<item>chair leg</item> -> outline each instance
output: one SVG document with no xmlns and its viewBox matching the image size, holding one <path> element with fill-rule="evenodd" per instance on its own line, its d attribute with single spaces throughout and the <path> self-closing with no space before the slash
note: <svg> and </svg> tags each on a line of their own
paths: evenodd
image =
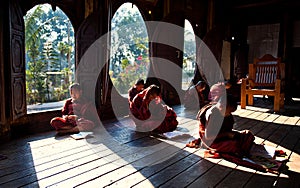
<svg viewBox="0 0 300 188">
<path fill-rule="evenodd" d="M 246 80 L 244 79 L 242 79 L 241 90 L 241 100 L 240 105 L 242 109 L 245 109 L 246 107 L 246 95 L 247 97 L 246 92 Z"/>
<path fill-rule="evenodd" d="M 248 104 L 251 106 L 253 106 L 253 95 L 252 94 L 248 94 Z"/>
<path fill-rule="evenodd" d="M 243 94 L 241 96 L 241 101 L 240 105 L 242 109 L 245 109 L 246 107 L 246 96 L 247 95 Z"/>
<path fill-rule="evenodd" d="M 284 93 L 283 93 L 281 94 L 280 95 L 280 108 L 284 108 Z"/>
<path fill-rule="evenodd" d="M 276 94 L 274 97 L 274 112 L 279 112 L 280 110 L 280 101 L 281 103 L 280 98 L 280 94 Z"/>
</svg>

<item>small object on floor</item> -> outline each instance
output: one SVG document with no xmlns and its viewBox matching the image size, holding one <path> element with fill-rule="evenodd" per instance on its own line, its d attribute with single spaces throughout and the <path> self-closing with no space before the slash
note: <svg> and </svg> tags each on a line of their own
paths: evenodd
<svg viewBox="0 0 300 188">
<path fill-rule="evenodd" d="M 192 141 L 187 144 L 186 143 L 186 147 L 195 148 L 199 148 L 200 147 L 201 139 L 199 138 L 197 139 L 196 139 Z"/>
<path fill-rule="evenodd" d="M 287 156 L 286 152 L 285 152 L 282 150 L 276 150 L 275 152 L 275 156 L 282 157 Z"/>
<path fill-rule="evenodd" d="M 93 132 L 80 132 L 78 133 L 69 135 L 74 139 L 77 140 L 86 138 L 92 136 Z"/>
<path fill-rule="evenodd" d="M 0 154 L 0 160 L 2 160 L 7 159 L 7 156 L 3 155 Z"/>
<path fill-rule="evenodd" d="M 163 133 L 162 135 L 168 139 L 171 139 L 177 137 L 183 136 L 187 136 L 188 134 L 188 136 L 190 135 L 185 132 L 183 132 L 175 130 L 175 131 Z"/>
</svg>

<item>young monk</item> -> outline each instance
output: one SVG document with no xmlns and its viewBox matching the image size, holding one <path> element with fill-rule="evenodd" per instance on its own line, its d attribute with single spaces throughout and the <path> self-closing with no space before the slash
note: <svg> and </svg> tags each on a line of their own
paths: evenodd
<svg viewBox="0 0 300 188">
<path fill-rule="evenodd" d="M 187 109 L 195 110 L 196 109 L 200 110 L 199 109 L 209 103 L 208 96 L 206 92 L 207 88 L 208 90 L 208 86 L 204 81 L 200 81 L 195 85 L 190 87 L 187 91 L 184 97 L 184 107 Z"/>
<path fill-rule="evenodd" d="M 213 103 L 219 102 L 217 101 L 219 100 L 221 96 L 226 95 L 227 87 L 225 83 L 223 82 L 218 82 L 214 84 L 213 84 L 210 89 L 210 91 L 208 95 L 208 99 Z"/>
<path fill-rule="evenodd" d="M 128 91 L 128 99 L 129 103 L 132 102 L 133 98 L 140 92 L 144 89 L 144 86 L 145 84 L 143 79 L 139 79 L 135 82 L 134 86 L 131 87 Z"/>
<path fill-rule="evenodd" d="M 151 85 L 145 89 L 141 92 L 136 95 L 130 105 L 130 112 L 138 130 L 145 132 L 152 131 L 156 133 L 163 133 L 173 131 L 177 128 L 178 123 L 176 114 L 174 110 L 168 106 L 164 104 L 162 104 L 160 94 L 161 96 L 161 91 L 159 87 L 155 85 Z"/>
<path fill-rule="evenodd" d="M 54 127 L 58 134 L 59 135 L 77 133 L 81 131 L 91 131 L 95 126 L 98 121 L 98 114 L 95 107 L 92 103 L 82 96 L 82 90 L 79 84 L 76 83 L 69 86 L 69 90 L 71 98 L 67 99 L 63 107 L 62 112 L 62 117 L 56 117 L 52 119 L 50 123 L 52 127 Z"/>
<path fill-rule="evenodd" d="M 238 132 L 233 130 L 234 120 L 232 113 L 237 109 L 237 103 L 234 97 L 230 95 L 222 95 L 217 103 L 212 103 L 207 105 L 200 110 L 197 115 L 197 119 L 199 120 L 199 131 L 200 139 L 197 139 L 187 144 L 188 147 L 199 147 L 200 143 L 201 145 L 208 149 L 209 153 L 224 153 L 240 157 L 248 155 L 252 146 L 254 142 L 254 135 L 248 130 Z"/>
</svg>

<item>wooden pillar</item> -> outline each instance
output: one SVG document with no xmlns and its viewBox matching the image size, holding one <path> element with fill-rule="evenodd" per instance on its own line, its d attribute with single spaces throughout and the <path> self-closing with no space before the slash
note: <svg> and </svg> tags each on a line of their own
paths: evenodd
<svg viewBox="0 0 300 188">
<path fill-rule="evenodd" d="M 8 101 L 6 99 L 6 93 L 8 86 L 6 82 L 5 83 L 5 78 L 7 77 L 5 65 L 5 61 L 7 61 L 7 54 L 7 49 L 3 46 L 8 46 L 8 44 L 9 40 L 6 40 L 6 39 L 8 35 L 7 29 L 8 25 L 8 3 L 5 1 L 1 1 L 0 4 L 0 101 L 1 99 L 0 108 L 0 140 L 5 140 L 9 137 L 10 129 L 8 118 L 7 109 L 6 110 L 7 105 L 9 105 Z"/>
<path fill-rule="evenodd" d="M 9 6 L 9 37 L 10 43 L 8 46 L 10 50 L 9 55 L 9 60 L 10 68 L 9 66 L 10 78 L 10 103 L 12 120 L 15 121 L 20 118 L 25 116 L 27 112 L 26 97 L 25 71 L 25 29 L 24 24 L 23 13 L 20 6 L 20 2 L 17 0 L 11 0 Z"/>
<path fill-rule="evenodd" d="M 165 0 L 164 3 L 164 17 L 166 17 L 170 12 L 170 0 Z"/>
<path fill-rule="evenodd" d="M 24 29 L 24 25 L 23 14 L 21 10 L 20 3 L 18 0 L 12 0 L 6 3 L 1 1 L 0 30 L 0 36 L 1 40 L 0 45 L 0 83 L 1 87 L 0 94 L 1 101 L 0 108 L 0 137 L 4 136 L 8 138 L 11 133 L 11 126 L 19 124 L 25 124 L 26 114 L 26 97 L 25 74 L 25 48 Z"/>
<path fill-rule="evenodd" d="M 290 50 L 292 46 L 293 27 L 291 17 L 289 13 L 285 13 L 282 18 L 280 28 L 279 42 L 278 57 L 282 57 L 283 63 L 285 63 L 285 76 L 286 74 L 285 83 L 285 98 L 289 100 L 291 99 L 293 90 L 292 81 L 291 75 L 292 75 L 291 65 L 291 61 L 289 57 L 290 55 Z"/>
<path fill-rule="evenodd" d="M 207 16 L 207 32 L 211 31 L 214 25 L 214 20 L 215 14 L 214 9 L 215 11 L 215 5 L 214 0 L 208 0 L 208 7 L 207 11 L 208 9 Z"/>
</svg>

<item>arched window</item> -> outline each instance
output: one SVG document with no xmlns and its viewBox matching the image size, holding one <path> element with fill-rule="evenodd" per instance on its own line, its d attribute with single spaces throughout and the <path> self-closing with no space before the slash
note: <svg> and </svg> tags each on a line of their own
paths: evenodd
<svg viewBox="0 0 300 188">
<path fill-rule="evenodd" d="M 194 76 L 194 72 L 196 64 L 196 45 L 195 36 L 191 23 L 187 20 L 185 18 L 184 29 L 184 45 L 183 64 L 183 68 L 182 85 L 182 89 L 184 90 L 188 89 L 190 83 Z"/>
<path fill-rule="evenodd" d="M 146 26 L 142 16 L 138 9 L 134 4 L 130 3 L 124 3 L 115 13 L 111 21 L 112 30 L 111 35 L 111 46 L 109 74 L 114 86 L 121 95 L 125 96 L 128 94 L 128 90 L 134 83 L 138 78 L 146 79 L 148 73 L 149 67 L 149 53 L 148 36 Z"/>
<path fill-rule="evenodd" d="M 24 17 L 25 29 L 25 46 L 26 68 L 26 90 L 27 112 L 29 113 L 37 111 L 61 108 L 63 104 L 63 100 L 69 97 L 68 86 L 73 82 L 74 78 L 74 30 L 69 19 L 59 7 L 54 12 L 49 4 L 44 4 L 42 5 L 38 5 L 29 10 Z"/>
</svg>

